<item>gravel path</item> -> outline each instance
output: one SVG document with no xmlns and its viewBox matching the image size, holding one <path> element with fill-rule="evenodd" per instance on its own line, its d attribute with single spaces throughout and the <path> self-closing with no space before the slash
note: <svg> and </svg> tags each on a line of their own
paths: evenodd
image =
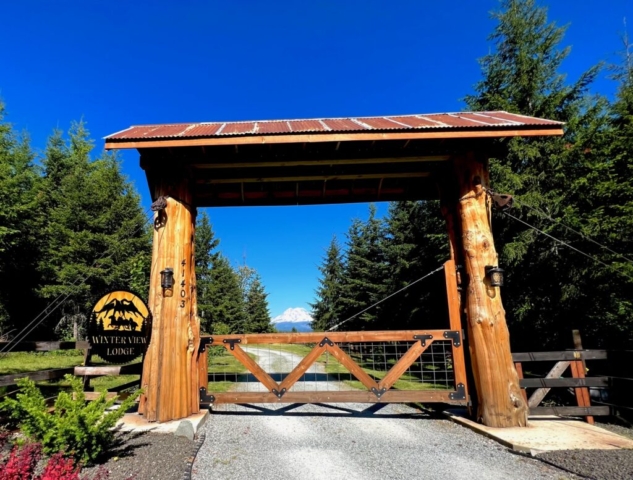
<svg viewBox="0 0 633 480">
<path fill-rule="evenodd" d="M 192 478 L 197 480 L 226 479 L 296 480 L 339 479 L 351 480 L 372 478 L 387 479 L 497 479 L 570 479 L 575 477 L 539 461 L 512 454 L 498 444 L 449 421 L 434 419 L 410 407 L 398 404 L 386 405 L 346 404 L 287 406 L 275 405 L 236 406 L 217 406 L 202 430 L 207 436 L 193 464 Z M 256 361 L 269 373 L 288 372 L 288 365 L 296 364 L 301 358 L 285 351 L 274 355 L 260 351 L 255 347 L 246 347 L 247 352 L 262 356 Z M 330 388 L 350 388 L 341 382 L 328 382 Z M 314 365 L 314 372 L 323 374 L 321 365 Z M 314 382 L 306 382 L 309 389 L 318 388 Z M 283 415 L 275 410 L 284 407 Z"/>
<path fill-rule="evenodd" d="M 386 479 L 447 479 L 464 480 L 551 479 L 558 480 L 575 478 L 568 474 L 539 461 L 512 454 L 495 442 L 472 432 L 447 420 L 432 419 L 407 406 L 395 404 L 386 406 L 371 416 L 331 414 L 332 410 L 320 405 L 303 405 L 284 415 L 264 414 L 253 412 L 215 413 L 202 429 L 207 437 L 194 462 L 192 479 L 201 480 L 220 479 L 349 480 L 373 478 Z M 359 412 L 367 405 L 347 404 L 336 406 Z"/>
<path fill-rule="evenodd" d="M 555 451 L 537 455 L 537 458 L 541 459 L 564 469 L 594 480 L 624 480 L 633 479 L 633 450 L 565 450 L 563 451 Z"/>
<path fill-rule="evenodd" d="M 105 464 L 82 469 L 82 476 L 87 475 L 90 479 L 101 467 L 109 473 L 108 480 L 183 480 L 187 467 L 187 462 L 195 453 L 195 446 L 193 442 L 183 437 L 177 437 L 172 434 L 141 432 L 143 433 L 130 433 L 118 434 L 119 444 L 110 452 L 111 456 Z"/>
</svg>

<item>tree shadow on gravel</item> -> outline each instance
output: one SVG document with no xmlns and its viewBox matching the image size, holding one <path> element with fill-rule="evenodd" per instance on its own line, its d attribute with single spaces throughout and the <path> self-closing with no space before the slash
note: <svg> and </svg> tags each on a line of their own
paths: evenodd
<svg viewBox="0 0 633 480">
<path fill-rule="evenodd" d="M 338 404 L 316 403 L 310 404 L 294 403 L 277 408 L 266 407 L 261 404 L 236 404 L 234 410 L 217 410 L 209 409 L 211 414 L 216 415 L 251 416 L 277 416 L 300 417 L 342 417 L 365 418 L 374 418 L 379 419 L 390 418 L 432 420 L 445 419 L 440 410 L 423 408 L 421 410 L 419 406 L 409 406 L 409 408 L 415 408 L 417 411 L 409 413 L 401 413 L 381 412 L 381 410 L 389 405 L 384 403 L 380 404 L 372 404 L 366 408 L 359 410 Z M 310 405 L 320 407 L 319 411 L 292 411 L 309 404 Z"/>
<path fill-rule="evenodd" d="M 107 463 L 115 457 L 121 458 L 132 457 L 137 449 L 150 445 L 150 442 L 144 442 L 139 440 L 151 432 L 147 431 L 133 432 L 135 431 L 123 431 L 119 430 L 116 431 L 114 440 L 110 448 L 93 464 L 96 466 Z"/>
</svg>

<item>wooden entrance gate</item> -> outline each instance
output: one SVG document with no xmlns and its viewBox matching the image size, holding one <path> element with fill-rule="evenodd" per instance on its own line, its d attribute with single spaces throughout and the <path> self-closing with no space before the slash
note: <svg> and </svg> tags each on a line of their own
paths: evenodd
<svg viewBox="0 0 633 480">
<path fill-rule="evenodd" d="M 459 313 L 459 301 L 454 263 L 450 261 L 444 265 L 448 303 L 450 329 L 444 330 L 285 333 L 205 336 L 201 337 L 200 380 L 201 404 L 245 403 L 290 403 L 349 402 L 372 403 L 408 402 L 467 404 L 468 400 L 464 355 L 464 341 Z"/>
</svg>

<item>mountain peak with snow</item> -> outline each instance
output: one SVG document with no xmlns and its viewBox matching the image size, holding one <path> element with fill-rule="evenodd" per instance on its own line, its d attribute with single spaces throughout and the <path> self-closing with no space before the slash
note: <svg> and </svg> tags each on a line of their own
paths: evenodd
<svg viewBox="0 0 633 480">
<path fill-rule="evenodd" d="M 282 314 L 277 316 L 272 319 L 272 324 L 283 323 L 301 323 L 312 322 L 313 320 L 310 314 L 306 309 L 299 307 L 295 308 L 289 308 L 285 310 Z"/>
</svg>

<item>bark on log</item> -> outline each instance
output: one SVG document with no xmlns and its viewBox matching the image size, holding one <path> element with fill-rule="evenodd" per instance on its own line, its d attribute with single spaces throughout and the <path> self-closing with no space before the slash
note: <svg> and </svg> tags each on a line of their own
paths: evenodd
<svg viewBox="0 0 633 480">
<path fill-rule="evenodd" d="M 466 277 L 465 305 L 467 314 L 472 367 L 478 399 L 477 419 L 489 427 L 511 427 L 527 425 L 528 408 L 521 394 L 518 376 L 513 363 L 504 309 L 501 300 L 499 287 L 492 287 L 485 274 L 485 265 L 498 266 L 498 258 L 492 237 L 489 198 L 485 191 L 488 184 L 487 162 L 478 161 L 471 155 L 454 159 L 454 177 L 459 187 L 458 194 L 456 227 L 459 231 L 462 255 Z"/>
<path fill-rule="evenodd" d="M 163 172 L 153 183 L 155 187 L 154 197 L 167 196 L 167 207 L 155 214 L 152 261 L 149 298 L 148 304 L 153 314 L 152 334 L 143 365 L 142 387 L 144 391 L 139 404 L 139 411 L 150 421 L 164 422 L 186 417 L 199 411 L 199 383 L 198 366 L 199 324 L 196 313 L 194 249 L 195 215 L 189 182 L 184 175 Z M 160 272 L 166 268 L 174 268 L 174 284 L 172 292 L 164 291 L 161 286 Z"/>
</svg>

